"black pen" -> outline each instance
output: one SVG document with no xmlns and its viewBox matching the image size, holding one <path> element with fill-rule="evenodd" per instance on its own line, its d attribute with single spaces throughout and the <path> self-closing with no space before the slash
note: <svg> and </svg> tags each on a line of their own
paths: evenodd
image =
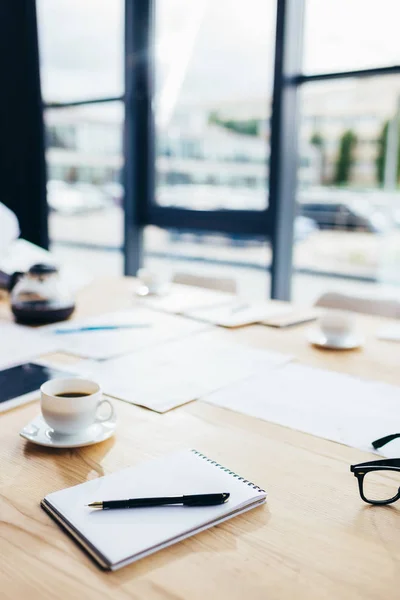
<svg viewBox="0 0 400 600">
<path fill-rule="evenodd" d="M 100 501 L 92 502 L 86 506 L 93 508 L 104 509 L 139 508 L 181 504 L 185 506 L 209 506 L 223 504 L 229 499 L 230 495 L 229 493 L 215 493 L 213 494 L 204 494 L 177 496 L 168 497 L 142 498 L 118 500 Z"/>
</svg>

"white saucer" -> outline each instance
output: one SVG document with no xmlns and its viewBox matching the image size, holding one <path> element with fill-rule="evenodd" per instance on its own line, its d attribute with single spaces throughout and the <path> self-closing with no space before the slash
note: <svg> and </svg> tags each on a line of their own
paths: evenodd
<svg viewBox="0 0 400 600">
<path fill-rule="evenodd" d="M 335 339 L 335 340 L 327 338 L 325 334 L 321 330 L 317 329 L 314 329 L 309 332 L 308 336 L 308 340 L 314 345 L 324 348 L 328 349 L 343 350 L 349 350 L 358 348 L 363 345 L 364 341 L 364 337 L 354 334 L 350 334 L 340 339 Z"/>
<path fill-rule="evenodd" d="M 47 424 L 40 414 L 35 419 L 25 426 L 20 432 L 20 436 L 33 443 L 42 446 L 57 448 L 73 448 L 91 445 L 101 442 L 111 437 L 114 433 L 116 426 L 116 420 L 115 416 L 109 420 L 102 423 L 95 423 L 87 429 L 75 434 L 69 435 L 58 434 L 51 428 Z"/>
<path fill-rule="evenodd" d="M 143 284 L 135 289 L 135 294 L 140 297 L 146 297 L 148 296 L 152 297 L 165 296 L 168 292 L 168 284 L 160 284 L 154 287 L 150 287 L 144 284 Z"/>
</svg>

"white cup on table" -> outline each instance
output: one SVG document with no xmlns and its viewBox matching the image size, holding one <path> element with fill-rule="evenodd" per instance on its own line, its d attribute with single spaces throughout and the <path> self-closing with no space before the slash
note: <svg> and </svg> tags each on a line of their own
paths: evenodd
<svg viewBox="0 0 400 600">
<path fill-rule="evenodd" d="M 151 271 L 145 268 L 142 268 L 138 270 L 136 275 L 140 283 L 140 287 L 137 289 L 137 293 L 139 296 L 154 295 L 162 295 L 165 293 L 168 286 L 168 279 L 157 272 Z"/>
<path fill-rule="evenodd" d="M 41 409 L 44 420 L 57 434 L 72 435 L 85 430 L 94 424 L 109 421 L 114 415 L 114 407 L 108 399 L 104 399 L 100 386 L 95 382 L 87 379 L 77 378 L 67 378 L 63 379 L 56 379 L 48 381 L 41 386 Z M 99 415 L 99 409 L 106 404 L 109 406 L 108 414 L 104 416 Z"/>
<path fill-rule="evenodd" d="M 355 321 L 351 314 L 344 311 L 334 310 L 325 312 L 320 318 L 319 323 L 322 332 L 330 343 L 339 344 L 351 336 L 355 334 Z"/>
</svg>

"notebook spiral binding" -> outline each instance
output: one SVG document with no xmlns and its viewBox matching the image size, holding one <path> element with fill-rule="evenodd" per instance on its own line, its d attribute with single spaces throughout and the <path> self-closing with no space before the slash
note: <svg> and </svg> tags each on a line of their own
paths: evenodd
<svg viewBox="0 0 400 600">
<path fill-rule="evenodd" d="M 205 455 L 194 449 L 190 450 L 197 456 L 205 460 L 211 464 L 224 471 L 253 489 L 261 493 L 265 493 L 265 490 L 264 490 L 252 482 L 240 476 L 236 473 L 225 467 L 217 462 L 212 460 Z"/>
</svg>

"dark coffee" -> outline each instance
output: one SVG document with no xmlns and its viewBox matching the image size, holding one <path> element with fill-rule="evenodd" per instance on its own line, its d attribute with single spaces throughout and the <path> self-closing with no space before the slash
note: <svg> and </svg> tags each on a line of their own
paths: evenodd
<svg viewBox="0 0 400 600">
<path fill-rule="evenodd" d="M 90 393 L 82 392 L 67 392 L 63 393 L 55 394 L 55 396 L 59 397 L 70 398 L 83 397 L 91 395 Z"/>
<path fill-rule="evenodd" d="M 23 302 L 12 302 L 12 311 L 18 323 L 29 325 L 47 324 L 66 320 L 70 317 L 75 307 L 74 305 L 68 305 L 64 306 L 59 303 L 43 301 L 27 301 Z"/>
</svg>

